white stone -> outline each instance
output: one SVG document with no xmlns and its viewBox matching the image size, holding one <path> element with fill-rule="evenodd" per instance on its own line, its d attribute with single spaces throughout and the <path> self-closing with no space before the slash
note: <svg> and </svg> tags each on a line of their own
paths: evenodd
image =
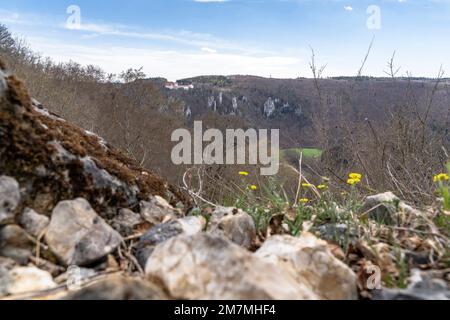
<svg viewBox="0 0 450 320">
<path fill-rule="evenodd" d="M 310 233 L 304 233 L 301 237 L 297 238 L 289 236 L 274 236 L 268 239 L 256 253 L 257 256 L 266 261 L 274 263 L 278 265 L 279 274 L 285 272 L 290 274 L 300 283 L 308 287 L 322 299 L 337 300 L 352 300 L 358 298 L 357 291 L 356 276 L 351 269 L 342 262 L 333 256 L 328 247 L 326 242 L 317 238 Z"/>
<path fill-rule="evenodd" d="M 19 267 L 12 269 L 9 273 L 8 278 L 8 284 L 6 290 L 10 295 L 38 292 L 51 289 L 57 286 L 53 280 L 52 276 L 47 272 L 37 268 L 33 266 L 28 267 Z"/>
<path fill-rule="evenodd" d="M 202 299 L 215 300 L 221 299 L 228 300 L 252 300 L 285 299 L 295 300 L 308 299 L 319 299 L 307 286 L 297 282 L 288 272 L 281 272 L 277 266 L 257 257 L 248 251 L 223 238 L 202 233 L 194 236 L 179 236 L 171 239 L 157 246 L 147 262 L 145 270 L 150 280 L 160 284 L 165 288 L 172 298 L 194 300 Z"/>
<path fill-rule="evenodd" d="M 149 202 L 143 201 L 140 204 L 140 213 L 142 218 L 153 225 L 156 225 L 167 221 L 176 219 L 180 215 L 178 210 L 174 208 L 163 198 L 159 196 L 154 196 Z"/>
<path fill-rule="evenodd" d="M 41 235 L 49 224 L 50 221 L 48 217 L 41 215 L 37 213 L 33 210 L 29 208 L 26 208 L 20 217 L 19 222 L 22 227 L 31 235 L 37 238 Z"/>
<path fill-rule="evenodd" d="M 19 185 L 17 181 L 13 178 L 5 176 L 0 176 L 0 225 L 9 224 L 14 222 L 15 211 L 20 201 L 20 194 Z"/>
<path fill-rule="evenodd" d="M 208 227 L 208 232 L 212 234 L 222 236 L 243 247 L 250 249 L 253 245 L 254 240 L 256 236 L 256 227 L 253 218 L 245 212 L 239 209 L 219 207 L 213 211 Z"/>
<path fill-rule="evenodd" d="M 122 240 L 121 236 L 114 230 L 93 210 L 88 202 L 85 199 L 79 198 L 72 201 L 62 201 L 54 208 L 51 219 L 45 239 L 50 248 L 57 256 L 61 261 L 67 265 L 76 265 L 83 266 L 94 262 L 104 257 L 116 249 L 120 244 Z"/>
<path fill-rule="evenodd" d="M 148 258 L 152 253 L 157 245 L 169 239 L 179 235 L 186 235 L 191 236 L 202 232 L 206 225 L 206 220 L 202 217 L 191 216 L 157 225 L 148 230 L 140 239 L 136 246 L 136 256 L 142 267 L 145 267 Z"/>
</svg>

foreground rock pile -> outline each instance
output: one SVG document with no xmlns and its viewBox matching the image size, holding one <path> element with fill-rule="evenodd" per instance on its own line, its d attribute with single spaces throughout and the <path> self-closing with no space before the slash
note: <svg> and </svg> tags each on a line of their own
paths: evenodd
<svg viewBox="0 0 450 320">
<path fill-rule="evenodd" d="M 25 209 L 18 220 L 0 228 L 0 291 L 1 295 L 12 298 L 50 298 L 79 299 L 101 298 L 184 299 L 357 299 L 356 275 L 344 264 L 333 256 L 325 242 L 307 234 L 299 238 L 285 236 L 275 237 L 266 242 L 258 251 L 252 252 L 247 249 L 254 242 L 256 234 L 252 219 L 245 212 L 219 207 L 212 215 L 212 224 L 207 227 L 205 218 L 192 216 L 179 219 L 171 214 L 176 210 L 165 202 L 166 221 L 153 226 L 133 244 L 129 243 L 125 234 L 120 234 L 95 212 L 89 203 L 83 198 L 62 201 L 55 206 L 49 219 L 42 219 L 38 213 Z M 149 211 L 147 207 L 133 218 L 144 220 L 152 211 L 158 216 L 161 212 L 157 209 Z M 42 223 L 40 233 L 27 227 L 30 219 Z M 243 228 L 239 228 L 239 222 L 246 221 Z M 1 180 L 12 178 L 1 176 Z"/>
<path fill-rule="evenodd" d="M 7 299 L 358 299 L 358 274 L 340 259 L 328 242 L 321 240 L 311 233 L 305 232 L 298 237 L 279 235 L 271 237 L 261 244 L 257 237 L 254 221 L 246 212 L 232 208 L 215 208 L 208 217 L 187 215 L 192 204 L 184 193 L 143 169 L 95 135 L 70 124 L 45 110 L 38 102 L 31 100 L 20 82 L 1 68 L 0 73 L 0 297 Z M 445 284 L 433 282 L 439 298 L 449 297 Z M 423 281 L 417 280 L 414 286 L 399 294 L 413 295 Z M 395 298 L 398 292 L 380 291 L 379 298 Z"/>
</svg>

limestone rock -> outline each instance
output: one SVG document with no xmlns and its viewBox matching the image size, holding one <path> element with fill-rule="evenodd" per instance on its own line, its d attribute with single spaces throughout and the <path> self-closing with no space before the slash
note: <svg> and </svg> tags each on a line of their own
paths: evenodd
<svg viewBox="0 0 450 320">
<path fill-rule="evenodd" d="M 55 277 L 54 281 L 59 285 L 64 285 L 69 290 L 78 290 L 88 283 L 94 278 L 98 276 L 98 272 L 94 269 L 84 268 L 76 266 L 69 266 L 64 272 Z"/>
<path fill-rule="evenodd" d="M 49 227 L 45 237 L 46 241 L 50 248 L 63 263 L 67 265 L 76 265 L 83 266 L 97 261 L 113 251 L 118 247 L 122 240 L 121 236 L 114 230 L 93 210 L 88 202 L 85 199 L 79 198 L 72 201 L 62 201 L 54 208 Z"/>
<path fill-rule="evenodd" d="M 374 300 L 450 300 L 450 290 L 447 284 L 444 280 L 435 278 L 427 274 L 416 269 L 412 270 L 412 275 L 409 279 L 410 283 L 407 289 L 392 289 L 384 288 L 374 291 Z"/>
<path fill-rule="evenodd" d="M 275 101 L 271 98 L 269 98 L 264 104 L 264 115 L 268 118 L 269 118 L 274 114 L 276 110 Z"/>
<path fill-rule="evenodd" d="M 106 142 L 100 137 L 61 118 L 30 97 L 23 83 L 14 76 L 3 70 L 0 73 L 0 148 L 1 152 L 0 175 L 15 177 L 19 180 L 25 193 L 21 204 L 32 208 L 41 214 L 49 216 L 54 207 L 62 200 L 84 198 L 88 201 L 102 218 L 110 220 L 116 215 L 118 207 L 131 208 L 138 206 L 140 201 L 148 199 L 149 195 L 158 195 L 165 196 L 169 191 L 174 195 L 170 202 L 174 205 L 180 202 L 189 207 L 191 202 L 190 198 L 178 188 L 170 184 L 164 179 L 142 168 L 136 161 Z M 6 210 L 0 209 L 0 225 L 13 223 L 11 206 L 9 202 Z M 0 208 L 2 207 L 1 201 L 6 199 L 2 196 L 0 200 Z M 8 202 L 16 197 L 6 197 Z M 0 70 L 5 66 L 0 61 Z M 4 194 L 4 190 L 0 190 L 0 195 Z M 0 188 L 4 187 L 2 182 Z"/>
<path fill-rule="evenodd" d="M 20 225 L 31 235 L 37 238 L 42 234 L 45 229 L 49 224 L 49 218 L 43 215 L 38 214 L 33 210 L 27 207 L 23 212 L 19 219 Z"/>
<path fill-rule="evenodd" d="M 320 238 L 327 241 L 331 241 L 341 243 L 346 242 L 344 241 L 357 238 L 357 229 L 350 227 L 346 224 L 334 224 L 330 223 L 326 224 L 320 226 L 316 228 L 316 230 L 320 236 Z"/>
<path fill-rule="evenodd" d="M 222 237 L 202 233 L 194 236 L 178 236 L 158 245 L 148 260 L 145 271 L 151 280 L 162 285 L 172 298 L 194 300 L 200 299 L 251 300 L 284 299 L 319 299 L 316 295 L 307 287 L 295 280 L 289 273 L 281 272 L 277 266 L 255 256 L 251 253 Z"/>
<path fill-rule="evenodd" d="M 123 236 L 130 236 L 134 234 L 136 228 L 144 222 L 140 215 L 128 209 L 120 209 L 117 216 L 113 220 L 111 224 L 113 228 L 117 231 Z"/>
<path fill-rule="evenodd" d="M 154 285 L 141 279 L 137 279 L 125 277 L 118 275 L 112 275 L 105 279 L 74 292 L 69 293 L 63 300 L 164 300 L 168 298 L 161 289 Z"/>
<path fill-rule="evenodd" d="M 19 185 L 17 181 L 13 178 L 5 176 L 0 176 L 0 225 L 10 224 L 14 222 L 15 211 L 20 201 L 20 194 Z"/>
<path fill-rule="evenodd" d="M 309 233 L 304 233 L 301 237 L 297 238 L 289 236 L 274 236 L 268 239 L 256 253 L 257 256 L 264 260 L 280 265 L 278 273 L 283 273 L 279 270 L 282 268 L 299 282 L 303 284 L 309 288 L 322 299 L 337 300 L 352 300 L 358 298 L 357 291 L 357 280 L 356 276 L 350 268 L 333 256 L 327 246 L 326 242 L 318 239 Z"/>
<path fill-rule="evenodd" d="M 397 209 L 400 203 L 400 199 L 391 192 L 387 192 L 381 194 L 370 196 L 365 199 L 364 204 L 361 210 L 362 213 L 370 211 L 369 214 L 369 218 L 378 222 L 386 224 L 391 225 L 395 224 L 396 218 Z"/>
<path fill-rule="evenodd" d="M 28 263 L 29 257 L 33 252 L 35 246 L 30 239 L 30 237 L 23 229 L 16 225 L 9 225 L 0 229 L 0 256 L 8 257 L 13 259 L 18 263 L 23 265 Z"/>
<path fill-rule="evenodd" d="M 254 221 L 251 216 L 239 209 L 218 207 L 211 215 L 211 219 L 208 225 L 208 232 L 215 235 L 219 235 L 224 237 L 239 245 L 249 249 L 253 246 L 253 243 L 256 236 L 256 229 Z"/>
<path fill-rule="evenodd" d="M 8 86 L 6 82 L 6 76 L 4 72 L 0 68 L 0 98 L 3 98 L 5 94 L 6 89 L 7 91 Z"/>
<path fill-rule="evenodd" d="M 182 234 L 185 235 L 194 235 L 200 233 L 204 228 L 206 224 L 206 220 L 202 217 L 196 217 L 192 216 L 158 225 L 150 229 L 146 234 L 141 237 L 137 246 L 136 257 L 144 269 L 148 258 L 152 253 L 156 245 L 157 245 L 171 238 Z"/>
<path fill-rule="evenodd" d="M 0 256 L 0 297 L 7 295 L 9 293 L 8 288 L 10 284 L 11 280 L 9 273 L 16 265 L 15 261 L 9 258 L 3 257 Z"/>
<path fill-rule="evenodd" d="M 180 215 L 179 211 L 171 206 L 165 199 L 159 196 L 154 196 L 149 202 L 145 201 L 141 201 L 140 206 L 140 212 L 143 219 L 144 219 L 153 225 L 155 225 L 171 220 L 177 219 Z"/>
<path fill-rule="evenodd" d="M 16 266 L 16 263 L 13 259 L 5 257 L 0 256 L 0 268 L 2 268 L 8 270 L 9 270 Z"/>
<path fill-rule="evenodd" d="M 14 268 L 8 272 L 8 274 L 3 277 L 3 280 L 0 280 L 0 293 L 3 293 L 5 295 L 12 295 L 28 293 L 37 292 L 54 288 L 56 285 L 51 276 L 48 272 L 41 270 L 33 266 L 26 267 L 20 267 Z"/>
</svg>

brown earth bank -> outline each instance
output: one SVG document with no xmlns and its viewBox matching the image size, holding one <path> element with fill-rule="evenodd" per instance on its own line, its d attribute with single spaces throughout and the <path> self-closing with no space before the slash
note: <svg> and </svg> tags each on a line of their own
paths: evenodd
<svg viewBox="0 0 450 320">
<path fill-rule="evenodd" d="M 37 209 L 46 214 L 61 200 L 85 197 L 98 210 L 106 215 L 116 214 L 109 209 L 116 207 L 136 208 L 141 200 L 148 200 L 150 195 L 160 195 L 174 205 L 190 206 L 190 202 L 184 193 L 161 178 L 142 168 L 123 153 L 105 142 L 101 138 L 70 123 L 47 111 L 36 101 L 30 98 L 22 83 L 13 76 L 5 74 L 3 69 L 2 79 L 7 87 L 2 98 L 0 142 L 0 170 L 3 174 L 16 176 L 22 188 L 27 188 L 27 197 L 22 204 Z"/>
</svg>

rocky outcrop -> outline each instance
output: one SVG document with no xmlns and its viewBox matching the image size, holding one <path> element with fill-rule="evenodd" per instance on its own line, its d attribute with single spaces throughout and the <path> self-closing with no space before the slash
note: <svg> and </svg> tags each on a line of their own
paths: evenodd
<svg viewBox="0 0 450 320">
<path fill-rule="evenodd" d="M 131 245 L 119 233 L 127 237 L 169 220 L 174 220 L 184 216 L 184 211 L 191 206 L 190 198 L 178 189 L 150 172 L 140 167 L 137 163 L 93 133 L 84 130 L 47 111 L 39 102 L 30 98 L 22 83 L 3 69 L 4 65 L 0 62 L 0 266 L 0 296 L 21 294 L 50 288 L 62 275 L 69 274 L 67 267 L 72 265 L 87 266 L 98 272 L 109 270 L 136 270 L 136 264 L 131 254 L 122 255 L 117 249 L 120 245 Z"/>
<path fill-rule="evenodd" d="M 238 101 L 237 97 L 233 97 L 232 100 L 232 109 L 236 112 L 238 109 Z"/>
<path fill-rule="evenodd" d="M 217 103 L 214 96 L 210 96 L 209 98 L 208 96 L 207 107 L 207 108 L 213 110 L 215 113 L 217 110 Z"/>
<path fill-rule="evenodd" d="M 276 109 L 275 103 L 273 99 L 271 98 L 270 98 L 264 103 L 264 107 L 263 110 L 265 117 L 269 118 L 275 113 Z"/>
<path fill-rule="evenodd" d="M 19 211 L 26 207 L 30 208 L 41 214 L 49 216 L 58 202 L 65 200 L 70 200 L 80 197 L 85 198 L 103 218 L 115 217 L 117 207 L 128 208 L 137 208 L 140 201 L 148 201 L 151 197 L 157 195 L 166 199 L 172 204 L 190 206 L 190 199 L 177 188 L 144 169 L 124 154 L 106 143 L 101 138 L 70 123 L 49 112 L 36 101 L 31 99 L 20 81 L 2 69 L 0 76 L 0 173 L 14 178 L 25 192 L 21 200 Z M 0 198 L 0 225 L 10 220 L 17 198 L 17 185 L 2 178 L 0 188 L 7 188 L 8 192 L 14 193 L 14 197 L 9 197 L 11 203 L 2 203 L 4 198 Z"/>
</svg>

